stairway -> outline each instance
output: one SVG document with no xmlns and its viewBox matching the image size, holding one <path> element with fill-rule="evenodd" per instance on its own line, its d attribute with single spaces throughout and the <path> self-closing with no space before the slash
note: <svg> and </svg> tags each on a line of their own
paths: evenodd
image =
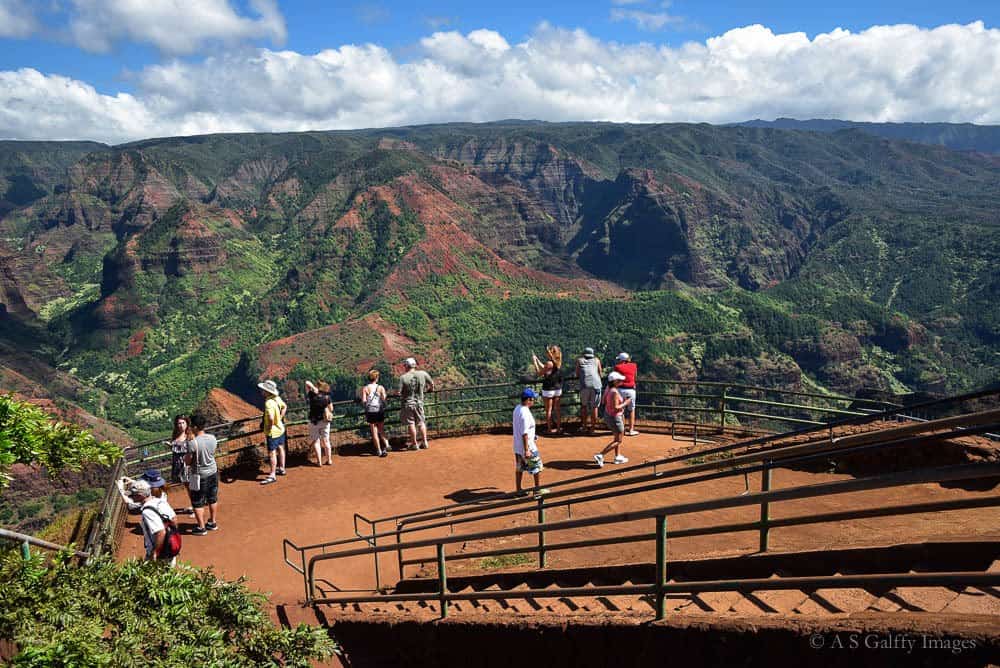
<svg viewBox="0 0 1000 668">
<path fill-rule="evenodd" d="M 668 581 L 672 583 L 731 578 L 762 578 L 916 572 L 979 571 L 1000 572 L 1000 541 L 957 541 L 796 553 L 760 554 L 723 558 L 667 562 Z M 710 592 L 667 595 L 666 616 L 690 615 L 826 617 L 874 613 L 914 612 L 1000 615 L 1000 589 L 988 587 L 903 587 L 887 590 L 870 589 L 766 590 L 754 592 Z M 654 580 L 653 564 L 636 564 L 558 570 L 498 572 L 480 575 L 449 577 L 449 592 L 466 593 L 550 589 L 557 593 L 560 588 L 651 584 Z M 475 599 L 450 602 L 449 615 L 596 615 L 649 620 L 654 611 L 651 595 L 603 595 L 596 591 L 594 596 L 559 597 L 515 596 L 505 600 Z M 336 618 L 338 613 L 403 615 L 427 618 L 438 616 L 438 602 L 432 597 L 437 588 L 437 578 L 407 578 L 398 583 L 393 594 L 428 593 L 428 601 L 331 604 L 322 605 L 328 617 Z"/>
</svg>

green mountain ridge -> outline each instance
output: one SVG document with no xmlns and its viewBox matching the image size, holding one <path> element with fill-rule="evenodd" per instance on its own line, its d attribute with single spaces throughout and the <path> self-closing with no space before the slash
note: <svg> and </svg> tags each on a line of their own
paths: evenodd
<svg viewBox="0 0 1000 668">
<path fill-rule="evenodd" d="M 116 147 L 0 145 L 0 188 L 5 181 L 0 234 L 0 316 L 43 332 L 33 354 L 94 387 L 102 401 L 85 407 L 140 434 L 160 428 L 171 413 L 192 407 L 213 385 L 246 392 L 261 375 L 293 379 L 324 373 L 346 394 L 366 367 L 416 353 L 440 377 L 458 383 L 509 377 L 523 372 L 532 352 L 557 342 L 570 354 L 590 344 L 609 355 L 628 349 L 649 377 L 736 380 L 794 387 L 946 392 L 978 387 L 1000 376 L 996 210 L 1000 210 L 1000 160 L 934 146 L 892 141 L 853 131 L 826 134 L 750 127 L 504 122 L 333 132 L 216 135 L 149 140 Z"/>
</svg>

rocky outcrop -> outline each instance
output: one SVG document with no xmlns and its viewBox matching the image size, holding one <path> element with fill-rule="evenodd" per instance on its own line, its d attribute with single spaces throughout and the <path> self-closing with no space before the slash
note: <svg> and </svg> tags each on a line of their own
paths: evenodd
<svg viewBox="0 0 1000 668">
<path fill-rule="evenodd" d="M 217 424 L 261 416 L 261 409 L 250 404 L 239 397 L 221 388 L 212 388 L 201 403 L 191 412 L 203 413 L 211 424 Z"/>
</svg>

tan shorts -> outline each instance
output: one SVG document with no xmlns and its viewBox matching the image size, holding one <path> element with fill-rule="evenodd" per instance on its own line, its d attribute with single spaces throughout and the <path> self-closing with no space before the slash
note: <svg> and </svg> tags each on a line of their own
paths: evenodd
<svg viewBox="0 0 1000 668">
<path fill-rule="evenodd" d="M 414 406 L 405 405 L 400 408 L 400 419 L 403 424 L 424 424 L 426 421 L 424 413 L 424 407 L 422 404 Z"/>
</svg>

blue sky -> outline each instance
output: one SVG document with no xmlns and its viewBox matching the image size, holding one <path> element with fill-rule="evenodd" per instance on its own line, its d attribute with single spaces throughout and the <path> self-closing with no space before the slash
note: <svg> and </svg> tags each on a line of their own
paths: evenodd
<svg viewBox="0 0 1000 668">
<path fill-rule="evenodd" d="M 1000 2 L 954 0 L 950 2 L 845 0 L 833 4 L 767 0 L 752 2 L 630 0 L 473 3 L 455 1 L 330 3 L 295 0 L 199 0 L 202 17 L 176 10 L 193 4 L 182 0 L 0 0 L 0 102 L 9 101 L 13 108 L 0 110 L 0 137 L 62 137 L 71 132 L 112 141 L 135 137 L 141 121 L 152 125 L 150 132 L 293 129 L 450 120 L 488 120 L 495 115 L 569 120 L 742 120 L 742 115 L 851 116 L 858 120 L 942 120 L 1000 122 L 990 91 L 1000 80 Z M 253 90 L 286 99 L 292 110 L 254 101 Z M 616 105 L 590 103 L 579 94 L 581 88 L 600 91 L 601 101 L 618 96 Z M 236 89 L 229 109 L 216 98 Z M 817 37 L 832 34 L 840 40 L 836 49 Z M 219 70 L 226 87 L 215 88 L 211 73 Z M 952 98 L 925 90 L 945 85 Z M 326 49 L 337 53 L 333 59 L 314 57 Z M 62 116 L 52 105 L 72 105 Z M 757 78 L 771 89 L 754 91 Z M 801 87 L 787 87 L 787 81 L 804 79 Z M 510 90 L 525 96 L 520 106 Z M 959 23 L 959 31 L 940 28 Z"/>
</svg>

